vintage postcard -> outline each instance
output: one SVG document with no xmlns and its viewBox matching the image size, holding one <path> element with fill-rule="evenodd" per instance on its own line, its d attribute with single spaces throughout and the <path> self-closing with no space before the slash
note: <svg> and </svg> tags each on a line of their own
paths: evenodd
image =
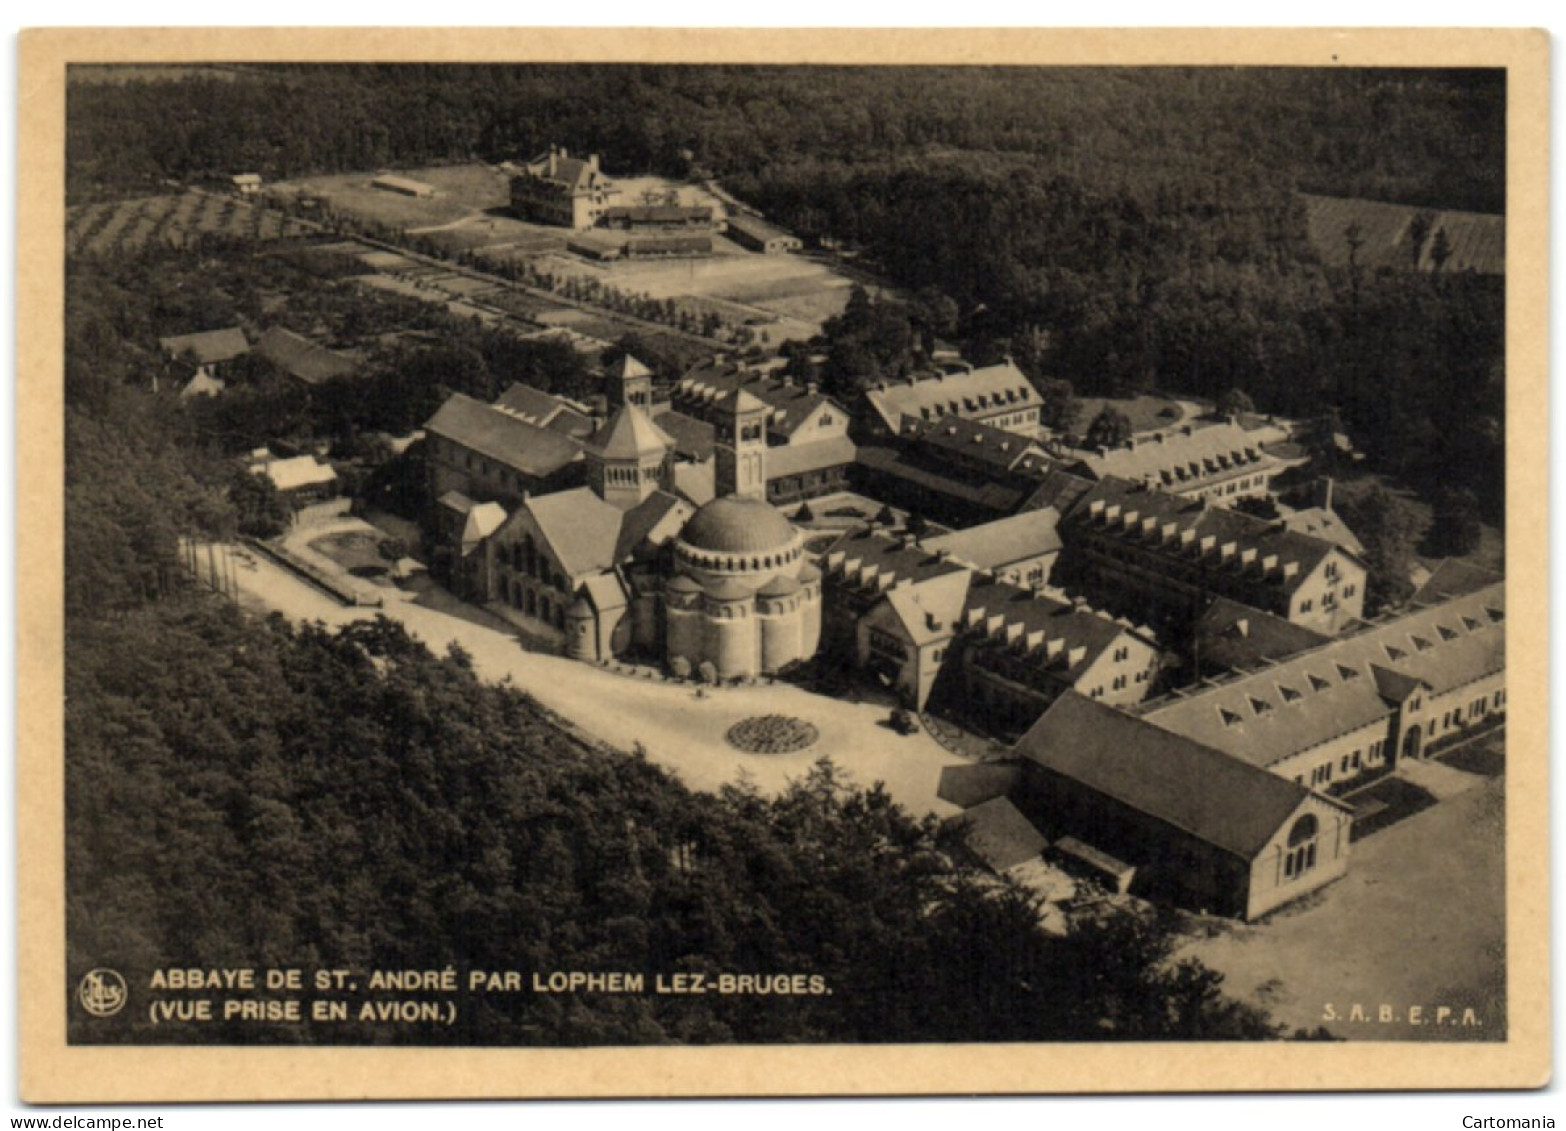
<svg viewBox="0 0 1566 1131">
<path fill-rule="evenodd" d="M 131 30 L 27 31 L 20 44 L 21 1096 L 32 1103 L 401 1097 L 802 1095 L 1540 1087 L 1548 1078 L 1546 578 L 1546 35 L 1531 31 L 1179 32 Z"/>
</svg>

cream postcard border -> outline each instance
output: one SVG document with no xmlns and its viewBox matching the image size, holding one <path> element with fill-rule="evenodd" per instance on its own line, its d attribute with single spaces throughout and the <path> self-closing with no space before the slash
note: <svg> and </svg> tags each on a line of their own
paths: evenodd
<svg viewBox="0 0 1566 1131">
<path fill-rule="evenodd" d="M 1296 30 L 720 30 L 132 28 L 23 31 L 19 45 L 17 510 L 18 518 L 18 833 L 19 1081 L 22 1099 L 34 1103 L 308 1099 L 612 1096 L 737 1096 L 1528 1088 L 1547 1083 L 1550 1063 L 1548 828 L 1547 419 L 1548 37 L 1543 31 L 1446 29 Z M 549 1049 L 83 1047 L 66 1045 L 63 789 L 63 295 L 65 66 L 69 63 L 216 61 L 839 63 L 862 64 L 1445 66 L 1508 68 L 1507 339 L 1508 780 L 1506 794 L 1508 1040 L 1495 1044 L 1330 1043 L 987 1045 L 956 1050 L 946 1045 Z"/>
</svg>

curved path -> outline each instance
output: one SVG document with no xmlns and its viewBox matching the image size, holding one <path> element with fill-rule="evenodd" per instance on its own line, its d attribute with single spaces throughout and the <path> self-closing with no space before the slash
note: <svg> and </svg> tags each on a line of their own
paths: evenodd
<svg viewBox="0 0 1566 1131">
<path fill-rule="evenodd" d="M 297 620 L 339 625 L 385 613 L 439 653 L 455 642 L 471 655 L 478 676 L 494 682 L 508 681 L 593 735 L 623 750 L 641 742 L 651 760 L 676 773 L 689 787 L 710 792 L 745 776 L 764 792 L 775 792 L 806 773 L 817 759 L 828 755 L 861 786 L 883 781 L 892 797 L 914 814 L 954 815 L 958 808 L 936 797 L 941 768 L 961 762 L 924 733 L 901 737 L 889 728 L 887 707 L 820 697 L 789 685 L 717 689 L 698 699 L 692 686 L 626 677 L 561 657 L 525 651 L 512 635 L 414 602 L 414 594 L 390 589 L 385 609 L 344 608 L 269 561 L 258 559 L 254 568 L 237 571 L 243 606 L 263 611 L 277 611 Z M 741 719 L 771 712 L 792 715 L 812 721 L 820 730 L 820 739 L 806 750 L 786 755 L 750 755 L 737 750 L 725 741 L 726 730 Z"/>
</svg>

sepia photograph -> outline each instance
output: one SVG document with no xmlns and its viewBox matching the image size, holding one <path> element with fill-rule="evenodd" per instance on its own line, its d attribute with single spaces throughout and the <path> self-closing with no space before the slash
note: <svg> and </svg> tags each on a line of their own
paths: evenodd
<svg viewBox="0 0 1566 1131">
<path fill-rule="evenodd" d="M 1543 231 L 1543 39 L 1503 35 L 1461 52 L 1434 34 L 1411 48 L 1239 56 L 953 61 L 930 55 L 754 61 L 717 39 L 708 50 L 429 52 L 354 63 L 273 39 L 257 59 L 198 43 L 150 60 L 90 36 L 32 42 L 55 60 L 61 113 L 34 173 L 49 238 L 27 237 L 60 288 L 39 328 L 50 363 L 23 367 L 19 443 L 53 447 L 36 478 L 47 585 L 23 558 L 56 650 L 23 731 L 20 762 L 47 808 L 23 814 L 50 868 L 45 941 L 37 1063 L 87 1064 L 116 1045 L 160 1053 L 300 1048 L 756 1052 L 788 1045 L 851 1058 L 885 1047 L 1081 1051 L 1087 1091 L 1137 1086 L 1109 1067 L 1156 1049 L 1274 1057 L 1290 1087 L 1352 1086 L 1385 1057 L 1387 1085 L 1406 1079 L 1517 1087 L 1547 1078 L 1542 248 L 1519 267 L 1518 234 Z M 668 1085 L 582 1085 L 570 1074 L 465 1094 L 656 1094 Z M 767 1092 L 854 1090 L 807 1071 Z M 1530 643 L 1508 672 L 1508 595 Z M 147 1099 L 119 1059 L 110 1096 Z"/>
</svg>

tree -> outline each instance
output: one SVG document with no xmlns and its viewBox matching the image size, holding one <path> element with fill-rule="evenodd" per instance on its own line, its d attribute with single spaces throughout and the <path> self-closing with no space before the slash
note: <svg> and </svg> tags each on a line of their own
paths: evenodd
<svg viewBox="0 0 1566 1131">
<path fill-rule="evenodd" d="M 1453 253 L 1444 227 L 1436 230 L 1431 246 L 1430 255 L 1434 273 L 1439 274 Z"/>
<path fill-rule="evenodd" d="M 1041 422 L 1059 436 L 1071 435 L 1079 423 L 1082 407 L 1075 395 L 1074 387 L 1070 381 L 1062 379 L 1044 381 L 1039 390 L 1042 398 L 1041 413 Z"/>
<path fill-rule="evenodd" d="M 1366 614 L 1371 615 L 1404 602 L 1413 590 L 1410 574 L 1414 550 L 1420 535 L 1420 526 L 1417 513 L 1409 502 L 1396 496 L 1378 484 L 1356 498 L 1345 500 L 1339 508 L 1346 523 L 1359 537 L 1365 548 L 1364 556 L 1369 574 L 1366 589 Z"/>
<path fill-rule="evenodd" d="M 1225 391 L 1218 403 L 1219 415 L 1226 417 L 1236 417 L 1255 413 L 1255 407 L 1251 397 L 1241 389 L 1233 387 Z"/>
<path fill-rule="evenodd" d="M 682 655 L 675 655 L 669 662 L 670 673 L 677 679 L 682 681 L 689 680 L 692 671 L 692 667 L 689 659 Z"/>
<path fill-rule="evenodd" d="M 1115 448 L 1129 440 L 1132 434 L 1132 427 L 1129 417 L 1122 411 L 1112 406 L 1106 406 L 1097 415 L 1089 426 L 1085 443 L 1090 447 Z"/>
<path fill-rule="evenodd" d="M 1426 239 L 1430 236 L 1435 217 L 1427 211 L 1418 211 L 1410 220 L 1408 230 L 1410 245 L 1410 250 L 1413 266 L 1417 269 L 1423 253 Z"/>
<path fill-rule="evenodd" d="M 1430 539 L 1436 554 L 1462 556 L 1472 553 L 1479 546 L 1482 534 L 1479 504 L 1474 492 L 1468 489 L 1447 487 L 1439 492 L 1433 505 L 1433 520 Z"/>
</svg>

